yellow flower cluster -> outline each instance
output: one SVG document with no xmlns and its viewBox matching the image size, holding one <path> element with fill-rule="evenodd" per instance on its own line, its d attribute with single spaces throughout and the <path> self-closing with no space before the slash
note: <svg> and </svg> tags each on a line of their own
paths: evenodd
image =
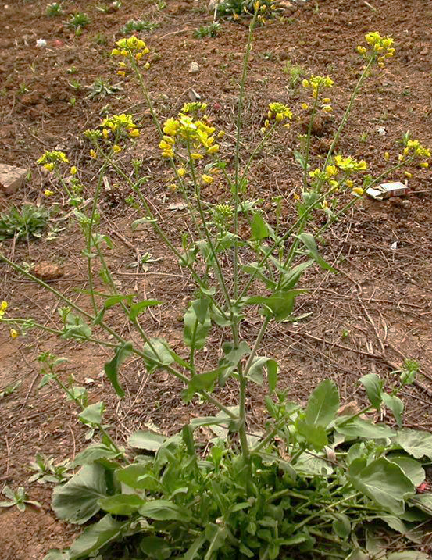
<svg viewBox="0 0 432 560">
<path fill-rule="evenodd" d="M 270 120 L 274 119 L 278 122 L 282 122 L 288 119 L 291 120 L 292 118 L 292 111 L 285 105 L 281 103 L 274 102 L 269 104 L 268 119 Z"/>
<path fill-rule="evenodd" d="M 8 307 L 8 303 L 6 301 L 2 301 L 0 305 L 0 319 L 4 316 L 6 311 Z"/>
<path fill-rule="evenodd" d="M 163 128 L 164 135 L 158 147 L 162 150 L 162 156 L 166 158 L 173 158 L 175 145 L 185 144 L 191 152 L 191 157 L 195 160 L 201 159 L 205 156 L 202 152 L 203 147 L 206 154 L 213 154 L 219 152 L 219 145 L 215 143 L 215 138 L 214 136 L 215 128 L 211 126 L 204 120 L 195 120 L 187 114 L 179 113 L 178 119 L 171 118 L 165 121 Z"/>
<path fill-rule="evenodd" d="M 406 145 L 403 151 L 403 156 L 413 155 L 418 158 L 431 158 L 431 150 L 421 145 L 421 143 L 417 140 L 408 140 Z"/>
<path fill-rule="evenodd" d="M 120 56 L 136 63 L 140 63 L 144 56 L 148 54 L 149 50 L 144 41 L 134 36 L 121 39 L 115 43 L 117 48 L 113 49 L 111 54 L 114 56 Z M 120 69 L 117 73 L 118 75 L 125 76 L 126 72 L 125 71 L 126 65 L 123 61 L 119 63 Z M 148 69 L 150 65 L 148 61 L 144 64 L 144 68 Z"/>
<path fill-rule="evenodd" d="M 140 134 L 136 124 L 133 121 L 133 117 L 128 114 L 121 114 L 119 115 L 114 115 L 111 117 L 104 120 L 101 125 L 102 129 L 102 134 L 105 139 L 109 138 L 111 131 L 115 134 L 127 131 L 130 137 L 138 137 Z"/>
<path fill-rule="evenodd" d="M 367 165 L 366 161 L 362 160 L 358 161 L 350 157 L 345 158 L 339 154 L 334 157 L 334 162 L 340 170 L 345 172 L 346 174 L 350 174 L 354 172 L 363 171 L 367 169 Z"/>
<path fill-rule="evenodd" d="M 365 39 L 368 44 L 368 48 L 363 46 L 358 46 L 357 50 L 364 58 L 368 58 L 371 56 L 377 59 L 379 67 L 384 67 L 385 60 L 394 56 L 395 48 L 393 47 L 394 41 L 391 37 L 381 37 L 380 33 L 376 32 L 371 32 L 365 35 Z"/>
<path fill-rule="evenodd" d="M 334 81 L 328 76 L 317 76 L 313 75 L 308 79 L 304 79 L 302 82 L 302 86 L 307 89 L 308 88 L 312 89 L 313 98 L 316 99 L 318 98 L 318 94 L 320 90 L 326 88 L 330 88 L 334 85 Z"/>
<path fill-rule="evenodd" d="M 46 151 L 37 161 L 38 164 L 43 165 L 43 167 L 49 171 L 53 171 L 58 163 L 68 163 L 69 161 L 67 158 L 65 153 L 61 151 Z"/>
<path fill-rule="evenodd" d="M 206 103 L 198 102 L 191 102 L 189 103 L 185 103 L 182 108 L 181 113 L 198 113 L 199 111 L 203 111 L 207 108 L 207 104 Z"/>
<path fill-rule="evenodd" d="M 366 170 L 367 168 L 367 163 L 363 160 L 358 161 L 350 157 L 344 157 L 340 155 L 335 155 L 333 164 L 326 166 L 325 170 L 322 171 L 318 168 L 313 171 L 309 172 L 309 176 L 314 179 L 323 183 L 327 183 L 331 187 L 331 191 L 335 191 L 344 184 L 349 188 L 353 190 L 351 194 L 361 196 L 364 192 L 361 187 L 354 187 L 354 184 L 352 180 L 345 178 L 353 173 Z M 340 172 L 343 172 L 344 176 L 339 183 L 336 179 Z"/>
</svg>

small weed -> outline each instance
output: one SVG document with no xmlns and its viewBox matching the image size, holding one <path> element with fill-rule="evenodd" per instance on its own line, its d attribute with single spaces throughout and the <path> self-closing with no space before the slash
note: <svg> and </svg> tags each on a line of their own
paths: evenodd
<svg viewBox="0 0 432 560">
<path fill-rule="evenodd" d="M 49 214 L 47 210 L 42 206 L 38 207 L 31 204 L 27 204 L 22 207 L 21 212 L 17 207 L 12 208 L 9 212 L 0 214 L 0 241 L 5 239 L 14 237 L 19 238 L 31 236 L 37 238 L 41 237 L 43 231 L 47 225 Z"/>
<path fill-rule="evenodd" d="M 80 82 L 78 80 L 74 79 L 72 79 L 71 82 L 69 82 L 70 87 L 77 91 L 81 90 L 82 86 Z"/>
<path fill-rule="evenodd" d="M 57 2 L 49 4 L 48 4 L 46 8 L 45 13 L 48 17 L 53 17 L 58 16 L 63 14 L 63 10 L 61 4 Z"/>
<path fill-rule="evenodd" d="M 18 91 L 20 95 L 22 95 L 29 92 L 29 88 L 28 87 L 25 83 L 21 83 Z"/>
<path fill-rule="evenodd" d="M 84 28 L 90 24 L 90 19 L 87 14 L 80 12 L 78 12 L 72 15 L 71 16 L 70 20 L 68 23 L 68 27 L 71 29 L 75 30 L 76 32 Z"/>
<path fill-rule="evenodd" d="M 368 139 L 368 133 L 366 132 L 362 132 L 362 133 L 359 138 L 359 141 L 362 143 L 366 143 Z"/>
<path fill-rule="evenodd" d="M 95 9 L 104 14 L 109 14 L 118 11 L 121 7 L 121 2 L 117 1 L 115 1 L 109 4 L 102 4 L 98 6 L 97 5 Z"/>
<path fill-rule="evenodd" d="M 89 99 L 98 98 L 103 98 L 109 95 L 113 95 L 123 89 L 120 84 L 109 85 L 111 84 L 109 82 L 105 82 L 102 78 L 98 78 L 90 87 L 90 92 L 88 96 Z"/>
<path fill-rule="evenodd" d="M 41 484 L 48 483 L 62 483 L 72 476 L 68 471 L 71 466 L 70 462 L 66 460 L 55 465 L 53 458 L 47 458 L 45 455 L 37 453 L 34 461 L 30 463 L 30 469 L 36 472 L 27 480 L 30 482 L 36 481 Z"/>
<path fill-rule="evenodd" d="M 73 107 L 76 105 L 76 101 L 77 101 L 75 97 L 71 97 L 69 100 L 69 104 Z"/>
<path fill-rule="evenodd" d="M 130 34 L 136 32 L 147 31 L 151 31 L 159 27 L 159 23 L 154 23 L 143 20 L 128 20 L 121 30 L 121 34 Z"/>
<path fill-rule="evenodd" d="M 98 45 L 104 45 L 108 44 L 108 40 L 106 36 L 102 33 L 98 32 L 93 38 L 94 43 Z"/>
<path fill-rule="evenodd" d="M 5 387 L 1 392 L 0 390 L 0 399 L 2 399 L 12 394 L 18 390 L 21 385 L 21 381 L 19 381 L 14 384 L 9 385 Z"/>
<path fill-rule="evenodd" d="M 306 73 L 303 67 L 294 64 L 289 60 L 287 60 L 284 65 L 283 72 L 289 75 L 290 79 L 289 85 L 290 89 L 296 88 L 299 83 L 301 79 Z"/>
<path fill-rule="evenodd" d="M 216 22 L 213 22 L 213 23 L 207 26 L 202 26 L 195 30 L 194 35 L 196 38 L 200 38 L 201 39 L 207 37 L 216 37 L 221 27 L 220 23 Z"/>
<path fill-rule="evenodd" d="M 71 66 L 73 67 L 68 68 L 66 72 L 69 74 L 74 74 L 78 72 L 78 70 L 76 66 Z"/>
<path fill-rule="evenodd" d="M 41 505 L 38 502 L 29 500 L 27 495 L 25 492 L 23 487 L 19 487 L 17 491 L 13 490 L 6 485 L 2 493 L 11 501 L 0 501 L 0 508 L 7 508 L 15 506 L 20 510 L 18 511 L 24 512 L 27 504 L 35 506 L 41 509 Z"/>
</svg>

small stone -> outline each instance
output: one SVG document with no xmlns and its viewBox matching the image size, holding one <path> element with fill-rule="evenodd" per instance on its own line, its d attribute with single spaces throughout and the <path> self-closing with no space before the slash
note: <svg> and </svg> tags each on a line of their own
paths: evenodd
<svg viewBox="0 0 432 560">
<path fill-rule="evenodd" d="M 189 72 L 190 73 L 194 74 L 199 72 L 199 67 L 198 63 L 193 61 L 190 65 Z"/>
<path fill-rule="evenodd" d="M 28 173 L 28 170 L 9 165 L 4 164 L 0 164 L 0 190 L 6 194 L 10 194 L 14 193 L 17 189 L 21 187 Z"/>
<path fill-rule="evenodd" d="M 63 269 L 57 265 L 53 263 L 47 262 L 41 262 L 36 264 L 35 264 L 31 272 L 33 275 L 42 280 L 47 281 L 55 280 L 61 278 L 64 274 Z"/>
</svg>

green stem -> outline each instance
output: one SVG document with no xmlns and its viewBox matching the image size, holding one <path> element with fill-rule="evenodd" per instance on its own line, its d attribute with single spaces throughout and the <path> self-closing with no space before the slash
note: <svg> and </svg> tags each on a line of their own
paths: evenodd
<svg viewBox="0 0 432 560">
<path fill-rule="evenodd" d="M 308 184 L 308 173 L 310 153 L 311 138 L 312 134 L 313 125 L 317 110 L 318 102 L 318 98 L 319 88 L 317 88 L 316 95 L 313 106 L 312 112 L 309 123 L 307 132 L 305 152 L 304 162 L 303 185 L 304 189 L 306 189 Z"/>
</svg>

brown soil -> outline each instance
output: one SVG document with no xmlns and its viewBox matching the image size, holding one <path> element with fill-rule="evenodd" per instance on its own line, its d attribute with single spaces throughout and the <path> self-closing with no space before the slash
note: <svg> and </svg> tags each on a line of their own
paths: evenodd
<svg viewBox="0 0 432 560">
<path fill-rule="evenodd" d="M 209 114 L 227 133 L 223 156 L 228 156 L 235 128 L 233 121 L 246 28 L 241 22 L 225 22 L 217 38 L 196 39 L 193 30 L 211 22 L 204 0 L 179 2 L 125 1 L 117 13 L 101 14 L 92 0 L 63 1 L 65 16 L 47 18 L 44 1 L 16 0 L 4 8 L 0 46 L 0 162 L 30 169 L 32 178 L 14 196 L 0 196 L 0 211 L 25 202 L 64 203 L 59 187 L 34 163 L 46 149 L 64 149 L 90 186 L 94 186 L 98 163 L 90 159 L 81 132 L 99 124 L 102 114 L 131 112 L 144 129 L 140 140 L 122 157 L 142 159 L 142 172 L 150 177 L 145 191 L 173 238 L 184 228 L 184 212 L 170 208 L 181 200 L 165 186 L 171 181 L 159 157 L 158 142 L 135 84 L 126 80 L 116 95 L 90 99 L 88 87 L 98 78 L 118 82 L 109 52 L 125 21 L 142 18 L 160 25 L 144 35 L 153 53 L 147 82 L 158 113 L 163 119 L 175 115 L 194 89 L 209 105 Z M 432 360 L 431 303 L 432 208 L 431 171 L 412 168 L 411 193 L 403 200 L 380 202 L 365 200 L 327 233 L 324 254 L 328 262 L 340 262 L 341 275 L 310 273 L 305 279 L 311 293 L 299 301 L 297 314 L 312 313 L 303 321 L 271 328 L 264 342 L 266 354 L 278 358 L 282 386 L 291 398 L 303 401 L 320 380 L 329 376 L 338 383 L 343 400 L 364 399 L 356 380 L 372 370 L 386 376 L 408 357 L 419 361 L 422 373 L 416 386 L 403 391 L 407 406 L 406 425 L 432 429 Z M 245 151 L 255 142 L 267 103 L 278 100 L 298 109 L 307 96 L 301 87 L 290 87 L 290 74 L 282 71 L 290 63 L 304 67 L 306 73 L 330 74 L 336 82 L 331 94 L 336 119 L 340 118 L 361 65 L 355 50 L 366 32 L 375 30 L 394 37 L 398 52 L 385 69 L 371 77 L 357 102 L 339 151 L 367 160 L 374 175 L 384 170 L 383 152 L 397 153 L 397 142 L 405 131 L 432 147 L 431 115 L 432 111 L 432 7 L 429 0 L 312 0 L 287 7 L 284 22 L 276 21 L 256 30 L 246 102 Z M 180 398 L 181 386 L 160 372 L 149 377 L 140 362 L 129 363 L 121 374 L 127 397 L 119 402 L 101 371 L 111 353 L 32 332 L 13 341 L 4 327 L 0 332 L 0 390 L 19 381 L 21 385 L 13 394 L 0 398 L 0 483 L 14 487 L 24 486 L 31 498 L 42 503 L 42 510 L 29 508 L 22 514 L 12 508 L 0 512 L 0 557 L 4 560 L 40 560 L 49 548 L 68 545 L 73 532 L 55 519 L 50 507 L 50 485 L 28 484 L 28 465 L 38 451 L 59 459 L 74 456 L 85 444 L 85 430 L 78 424 L 76 411 L 51 385 L 37 392 L 40 376 L 36 356 L 44 350 L 70 358 L 60 371 L 88 387 L 93 401 L 104 399 L 115 435 L 122 441 L 132 429 L 152 424 L 169 434 L 203 410 L 199 405 L 191 409 Z M 175 350 L 182 347 L 182 313 L 194 287 L 148 228 L 131 232 L 130 223 L 142 215 L 124 201 L 131 193 L 119 180 L 103 193 L 101 229 L 116 243 L 107 260 L 120 289 L 168 303 L 147 315 L 146 329 L 154 336 L 165 336 Z M 57 272 L 49 284 L 81 303 L 85 297 L 73 288 L 86 289 L 86 270 L 80 252 L 83 247 L 76 225 L 58 215 L 51 224 L 59 229 L 55 240 L 0 243 L 2 251 L 18 262 L 34 263 Z M 248 199 L 262 198 L 265 211 L 274 220 L 273 196 L 282 196 L 284 219 L 288 224 L 294 213 L 294 193 L 300 179 L 293 163 L 292 141 L 302 130 L 299 122 L 259 157 L 252 171 Z M 0 264 L 0 299 L 8 300 L 11 314 L 35 317 L 40 323 L 53 324 L 59 306 L 54 297 Z M 317 130 L 313 148 L 314 157 L 325 151 L 336 124 L 331 120 Z M 88 12 L 91 22 L 79 37 L 62 24 L 76 11 Z M 156 261 L 138 274 L 129 265 L 148 251 Z M 262 396 L 249 400 L 254 424 L 261 425 Z M 207 190 L 207 200 L 225 202 L 223 186 Z M 251 339 L 260 327 L 251 318 L 241 335 Z M 221 342 L 217 335 L 208 342 L 210 361 Z M 116 327 L 127 337 L 127 325 L 120 316 Z M 199 73 L 189 74 L 190 62 L 199 62 Z M 46 188 L 55 190 L 55 196 L 46 200 L 43 193 Z M 229 403 L 233 398 L 229 386 L 222 396 Z M 36 39 L 46 39 L 47 47 L 36 47 Z M 80 89 L 71 87 L 74 79 L 81 83 Z"/>
</svg>

